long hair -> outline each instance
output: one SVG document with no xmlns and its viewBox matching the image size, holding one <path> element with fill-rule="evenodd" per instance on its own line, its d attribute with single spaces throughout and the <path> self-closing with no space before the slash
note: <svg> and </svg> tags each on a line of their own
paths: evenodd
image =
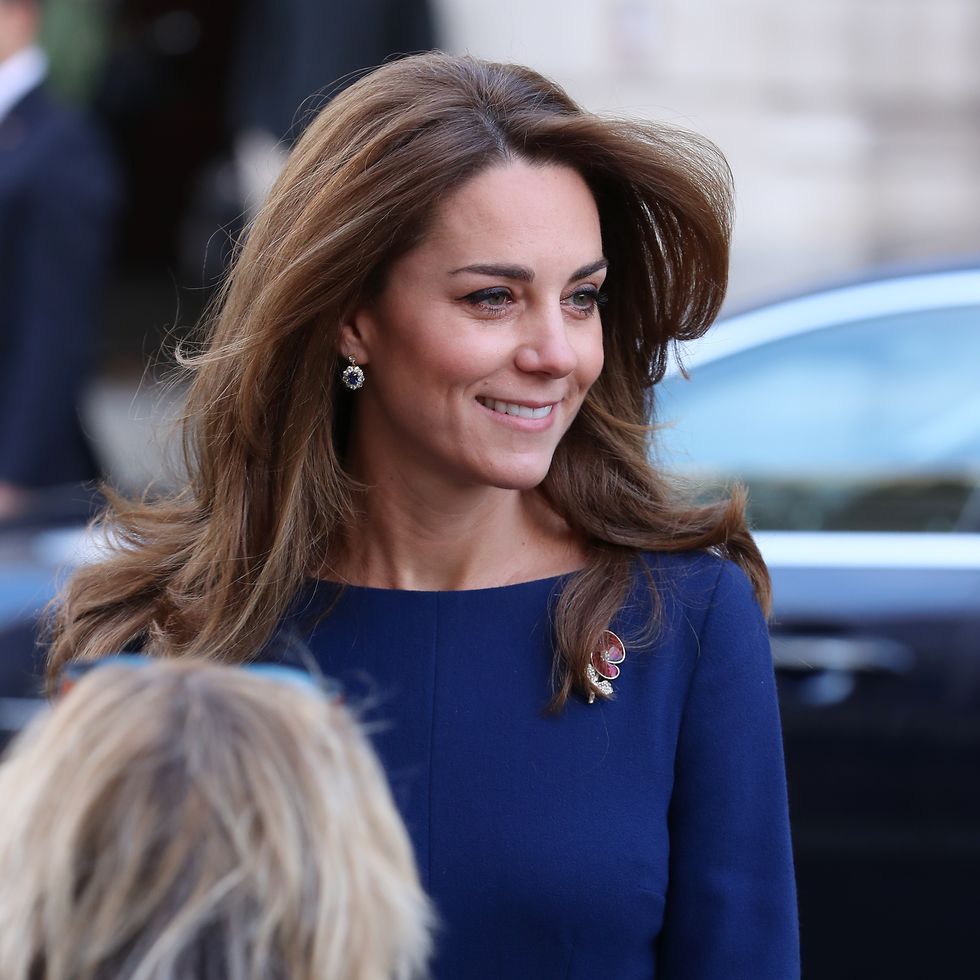
<svg viewBox="0 0 980 980">
<path fill-rule="evenodd" d="M 419 884 L 409 841 L 392 801 L 383 773 L 357 724 L 342 707 L 297 684 L 263 679 L 233 668 L 191 660 L 154 662 L 144 667 L 102 665 L 81 679 L 66 697 L 15 742 L 0 770 L 0 972 L 5 980 L 386 980 L 419 976 L 427 957 L 429 908 Z"/>
<path fill-rule="evenodd" d="M 699 337 L 716 316 L 726 289 L 732 202 L 730 173 L 719 151 L 699 137 L 650 123 L 603 118 L 581 110 L 560 87 L 526 68 L 431 52 L 387 64 L 348 88 L 321 112 L 301 139 L 248 235 L 215 307 L 209 344 L 186 364 L 195 374 L 188 402 L 185 434 L 190 483 L 177 497 L 145 504 L 116 500 L 102 524 L 116 547 L 111 558 L 76 573 L 57 603 L 50 664 L 53 671 L 72 656 L 91 657 L 134 643 L 165 657 L 199 652 L 225 658 L 245 656 L 265 644 L 304 579 L 327 566 L 331 546 L 354 515 L 356 489 L 342 462 L 350 403 L 338 383 L 338 336 L 344 315 L 379 292 L 391 262 L 420 242 L 441 199 L 493 163 L 519 159 L 569 165 L 583 176 L 596 198 L 609 274 L 603 320 L 605 367 L 556 453 L 542 491 L 554 510 L 589 542 L 588 564 L 566 586 L 555 608 L 555 689 L 551 707 L 558 710 L 573 690 L 589 692 L 586 669 L 592 650 L 626 595 L 637 552 L 713 549 L 744 567 L 767 609 L 768 573 L 745 525 L 742 495 L 714 505 L 694 506 L 649 462 L 654 385 L 664 374 L 671 342 Z"/>
</svg>

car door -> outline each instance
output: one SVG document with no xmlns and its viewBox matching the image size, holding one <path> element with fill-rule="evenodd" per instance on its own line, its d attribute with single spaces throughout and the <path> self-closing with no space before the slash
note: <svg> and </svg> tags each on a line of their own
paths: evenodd
<svg viewBox="0 0 980 980">
<path fill-rule="evenodd" d="M 657 390 L 658 417 L 663 423 L 654 458 L 709 492 L 738 479 L 749 488 L 751 516 L 774 580 L 773 648 L 780 691 L 799 882 L 805 977 L 958 977 L 971 958 L 980 860 L 980 304 L 950 305 L 941 292 L 912 309 L 822 323 L 798 304 L 799 329 L 783 328 L 775 338 L 756 342 L 750 316 L 736 326 L 748 340 L 741 345 L 729 335 L 720 355 L 692 365 L 690 383 L 674 373 Z"/>
</svg>

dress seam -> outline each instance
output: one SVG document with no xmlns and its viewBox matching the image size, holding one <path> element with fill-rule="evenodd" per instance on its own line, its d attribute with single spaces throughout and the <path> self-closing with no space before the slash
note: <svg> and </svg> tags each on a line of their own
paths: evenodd
<svg viewBox="0 0 980 980">
<path fill-rule="evenodd" d="M 429 760 L 428 767 L 427 832 L 426 836 L 427 844 L 426 862 L 427 866 L 427 878 L 430 890 L 433 886 L 432 848 L 433 840 L 433 821 L 435 721 L 437 697 L 436 688 L 438 677 L 439 635 L 440 615 L 439 598 L 437 594 L 434 598 L 434 609 L 432 639 L 431 700 L 428 756 Z"/>
<path fill-rule="evenodd" d="M 697 629 L 688 621 L 695 636 L 697 647 L 693 664 L 689 675 L 678 720 L 673 762 L 670 793 L 667 805 L 666 819 L 667 829 L 668 866 L 667 879 L 664 895 L 664 909 L 660 932 L 655 939 L 655 962 L 659 964 L 660 952 L 660 943 L 669 928 L 668 912 L 672 887 L 674 852 L 671 832 L 674 821 L 674 801 L 677 779 L 678 758 L 691 699 L 701 658 L 702 637 L 708 624 L 725 566 L 721 563 L 700 623 Z"/>
<path fill-rule="evenodd" d="M 694 661 L 688 678 L 681 711 L 679 716 L 677 734 L 677 749 L 679 747 L 690 702 L 696 679 L 696 674 L 700 665 L 702 653 L 702 638 L 705 632 L 715 604 L 715 600 L 725 569 L 725 564 L 721 562 L 700 624 L 695 633 L 697 648 Z M 674 770 L 676 776 L 676 753 L 675 751 Z"/>
<path fill-rule="evenodd" d="M 578 935 L 576 932 L 573 936 L 565 973 L 565 980 L 570 980 L 575 962 L 575 954 L 578 941 Z"/>
<path fill-rule="evenodd" d="M 715 600 L 717 596 L 720 585 L 726 569 L 726 564 L 722 562 L 719 567 L 708 603 L 698 631 L 699 650 L 700 652 L 701 638 L 707 629 L 709 621 L 715 608 Z"/>
</svg>

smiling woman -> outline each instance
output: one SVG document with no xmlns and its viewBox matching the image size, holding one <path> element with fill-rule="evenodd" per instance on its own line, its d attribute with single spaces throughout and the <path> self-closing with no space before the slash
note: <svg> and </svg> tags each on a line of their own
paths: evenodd
<svg viewBox="0 0 980 980">
<path fill-rule="evenodd" d="M 309 127 L 251 229 L 215 309 L 207 347 L 184 363 L 195 373 L 185 430 L 190 483 L 177 498 L 136 504 L 116 500 L 103 522 L 118 546 L 107 560 L 76 573 L 55 609 L 51 668 L 138 644 L 151 655 L 282 659 L 298 636 L 323 672 L 383 693 L 376 741 L 413 840 L 421 872 L 444 920 L 434 973 L 459 980 L 486 978 L 791 978 L 798 971 L 794 894 L 776 700 L 765 622 L 769 577 L 744 522 L 742 497 L 696 507 L 648 463 L 653 392 L 673 342 L 702 335 L 716 315 L 726 284 L 731 192 L 725 160 L 704 140 L 647 123 L 603 119 L 581 110 L 560 88 L 528 69 L 430 53 L 387 64 L 345 91 Z"/>
<path fill-rule="evenodd" d="M 367 369 L 371 380 L 359 397 L 349 438 L 348 471 L 375 491 L 367 496 L 365 518 L 355 532 L 357 569 L 343 567 L 342 579 L 406 587 L 459 587 L 498 583 L 468 566 L 480 541 L 474 540 L 453 582 L 445 549 L 436 566 L 393 555 L 372 572 L 370 538 L 376 509 L 398 514 L 403 504 L 384 497 L 423 491 L 430 514 L 434 495 L 467 493 L 473 504 L 461 513 L 457 536 L 466 535 L 475 512 L 500 508 L 508 497 L 515 505 L 521 498 L 500 490 L 534 490 L 546 477 L 557 445 L 571 425 L 602 367 L 602 337 L 597 298 L 605 276 L 599 216 L 592 194 L 582 177 L 571 168 L 515 161 L 483 171 L 438 204 L 424 242 L 391 264 L 381 296 L 353 309 L 341 327 L 341 349 Z M 552 542 L 529 516 L 524 535 L 540 539 L 526 554 L 538 567 L 510 566 L 508 576 L 531 578 L 578 568 L 586 559 L 569 547 L 567 530 Z M 409 527 L 425 516 L 410 514 Z M 438 505 L 441 522 L 447 508 Z"/>
</svg>

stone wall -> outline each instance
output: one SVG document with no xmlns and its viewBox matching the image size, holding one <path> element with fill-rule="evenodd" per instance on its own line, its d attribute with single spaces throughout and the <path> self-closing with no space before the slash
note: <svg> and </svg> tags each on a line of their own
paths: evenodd
<svg viewBox="0 0 980 980">
<path fill-rule="evenodd" d="M 590 109 L 645 116 L 697 130 L 717 142 L 729 158 L 736 178 L 738 204 L 731 298 L 735 306 L 886 265 L 943 261 L 980 253 L 980 4 L 975 0 L 701 0 L 546 0 L 436 0 L 447 49 L 526 63 L 556 78 Z"/>
</svg>

